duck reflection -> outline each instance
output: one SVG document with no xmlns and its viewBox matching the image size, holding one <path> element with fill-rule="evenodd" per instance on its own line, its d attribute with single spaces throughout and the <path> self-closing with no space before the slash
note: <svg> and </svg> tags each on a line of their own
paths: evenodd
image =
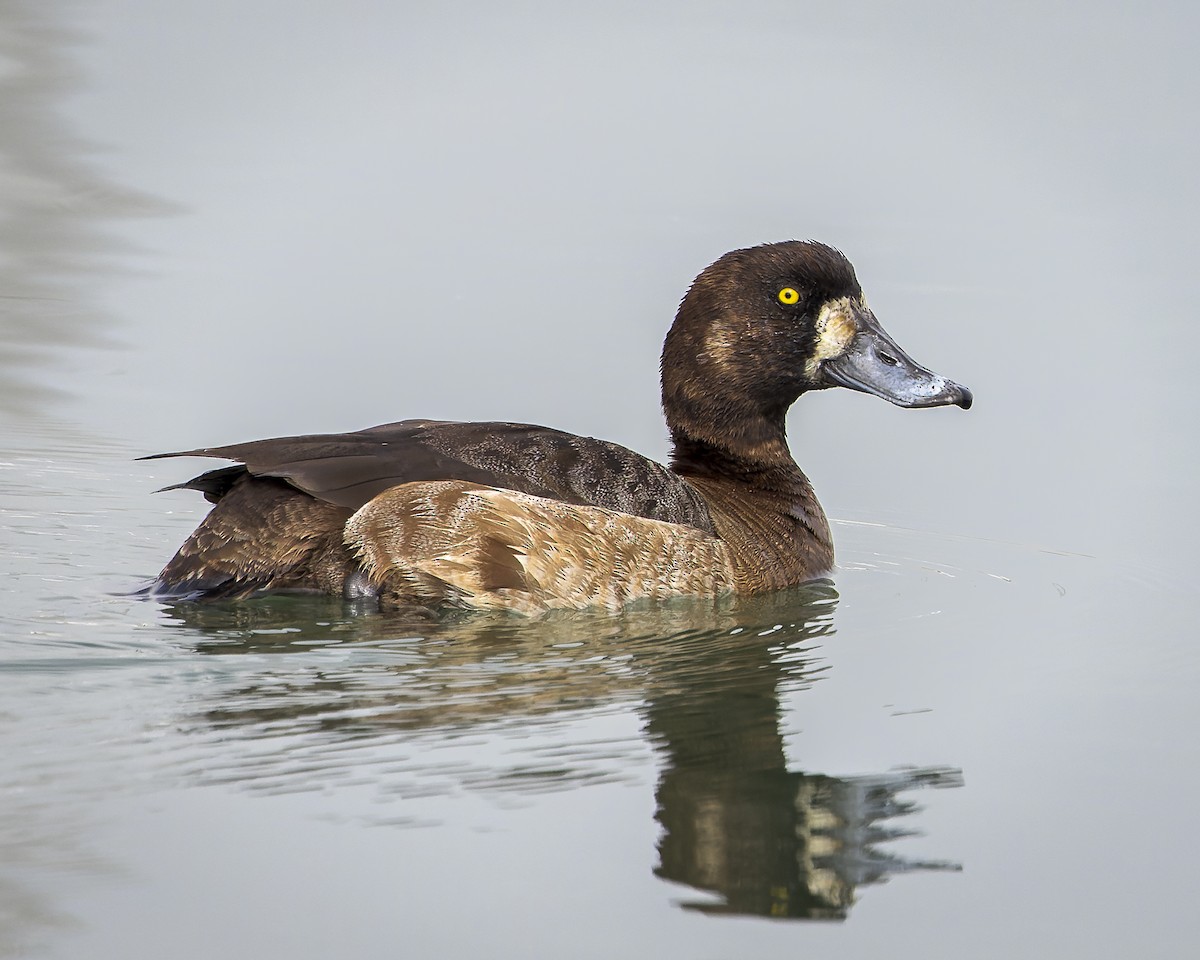
<svg viewBox="0 0 1200 960">
<path fill-rule="evenodd" d="M 678 730 L 678 713 L 667 722 L 683 735 L 666 737 L 669 760 L 659 784 L 657 818 L 665 830 L 659 843 L 658 876 L 719 895 L 721 900 L 686 902 L 683 906 L 705 912 L 813 919 L 845 919 L 859 886 L 885 880 L 889 874 L 920 869 L 959 870 L 958 865 L 946 862 L 906 860 L 879 850 L 877 844 L 913 833 L 886 826 L 886 822 L 920 809 L 897 795 L 918 786 L 961 787 L 961 772 L 947 768 L 910 769 L 871 776 L 837 778 L 786 770 L 779 737 L 772 737 L 771 722 L 751 703 L 726 701 L 717 714 L 690 713 L 706 727 L 719 715 L 743 724 L 739 733 Z M 696 752 L 693 733 L 710 745 Z M 685 761 L 676 750 L 682 744 L 689 755 Z"/>
<path fill-rule="evenodd" d="M 229 672 L 200 726 L 219 733 L 222 769 L 206 775 L 269 790 L 296 790 L 296 779 L 338 775 L 356 764 L 355 748 L 367 746 L 385 792 L 397 798 L 429 791 L 428 785 L 409 781 L 430 772 L 397 764 L 397 753 L 423 739 L 445 744 L 449 735 L 519 727 L 523 736 L 545 719 L 626 705 L 644 717 L 646 734 L 663 760 L 656 795 L 660 835 L 656 875 L 716 895 L 682 905 L 705 912 L 799 918 L 845 918 L 859 887 L 914 869 L 958 869 L 951 863 L 906 860 L 878 849 L 882 842 L 911 833 L 890 824 L 919 809 L 899 795 L 916 787 L 954 787 L 963 784 L 958 770 L 914 769 L 843 778 L 788 770 L 780 724 L 780 695 L 818 683 L 826 669 L 819 644 L 832 630 L 837 594 L 830 582 L 822 581 L 766 597 L 703 601 L 692 599 L 610 615 L 573 612 L 536 619 L 490 615 L 401 620 L 318 599 L 278 597 L 233 604 L 176 604 L 165 611 L 180 627 L 197 633 L 201 652 L 257 656 L 228 658 Z M 512 769 L 479 773 L 457 763 L 454 775 L 460 785 L 531 792 L 619 778 L 638 762 L 618 744 L 574 745 L 557 742 L 542 757 L 526 740 Z M 288 751 L 230 750 L 231 739 L 259 740 L 288 736 Z"/>
</svg>

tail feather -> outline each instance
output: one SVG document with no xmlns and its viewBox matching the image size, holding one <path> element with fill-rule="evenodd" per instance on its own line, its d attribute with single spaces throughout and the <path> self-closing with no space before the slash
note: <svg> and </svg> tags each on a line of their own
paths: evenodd
<svg viewBox="0 0 1200 960">
<path fill-rule="evenodd" d="M 245 596 L 265 590 L 296 589 L 341 593 L 347 576 L 356 566 L 342 540 L 342 531 L 351 511 L 314 499 L 277 479 L 252 477 L 242 467 L 215 470 L 179 487 L 203 491 L 215 505 L 160 573 L 153 590 L 156 595 L 228 598 Z"/>
</svg>

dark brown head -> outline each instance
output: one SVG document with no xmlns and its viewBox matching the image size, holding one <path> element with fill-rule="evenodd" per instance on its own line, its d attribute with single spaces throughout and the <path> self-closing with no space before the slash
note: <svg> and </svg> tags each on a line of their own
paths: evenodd
<svg viewBox="0 0 1200 960">
<path fill-rule="evenodd" d="M 937 376 L 910 359 L 881 327 L 866 304 L 852 265 L 838 250 L 818 242 L 790 241 L 734 251 L 720 258 L 698 276 L 684 298 L 665 343 L 662 358 L 663 406 L 676 446 L 699 443 L 753 458 L 783 443 L 785 411 L 804 392 L 838 385 L 864 391 L 906 407 L 949 405 L 970 406 L 972 397 L 966 388 Z"/>
</svg>

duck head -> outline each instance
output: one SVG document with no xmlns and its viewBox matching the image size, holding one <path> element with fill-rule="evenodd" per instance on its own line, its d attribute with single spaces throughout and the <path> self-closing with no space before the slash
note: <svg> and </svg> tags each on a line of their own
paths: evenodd
<svg viewBox="0 0 1200 960">
<path fill-rule="evenodd" d="M 662 358 L 663 406 L 676 443 L 693 440 L 725 447 L 756 446 L 782 439 L 786 410 L 804 392 L 838 386 L 873 394 L 903 407 L 972 406 L 972 393 L 965 387 L 935 374 L 911 359 L 885 331 L 867 305 L 852 265 L 840 251 L 818 242 L 790 241 L 734 251 L 720 258 L 698 276 L 684 298 L 665 343 Z"/>
</svg>

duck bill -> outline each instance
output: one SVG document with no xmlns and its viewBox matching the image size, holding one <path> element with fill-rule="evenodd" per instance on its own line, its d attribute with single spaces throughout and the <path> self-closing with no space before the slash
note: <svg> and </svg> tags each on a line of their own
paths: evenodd
<svg viewBox="0 0 1200 960">
<path fill-rule="evenodd" d="M 885 331 L 868 310 L 855 317 L 857 330 L 849 346 L 841 355 L 823 361 L 819 370 L 827 386 L 839 386 L 875 395 L 899 406 L 910 408 L 955 405 L 968 410 L 974 399 L 968 388 L 935 374 L 912 360 Z"/>
</svg>

